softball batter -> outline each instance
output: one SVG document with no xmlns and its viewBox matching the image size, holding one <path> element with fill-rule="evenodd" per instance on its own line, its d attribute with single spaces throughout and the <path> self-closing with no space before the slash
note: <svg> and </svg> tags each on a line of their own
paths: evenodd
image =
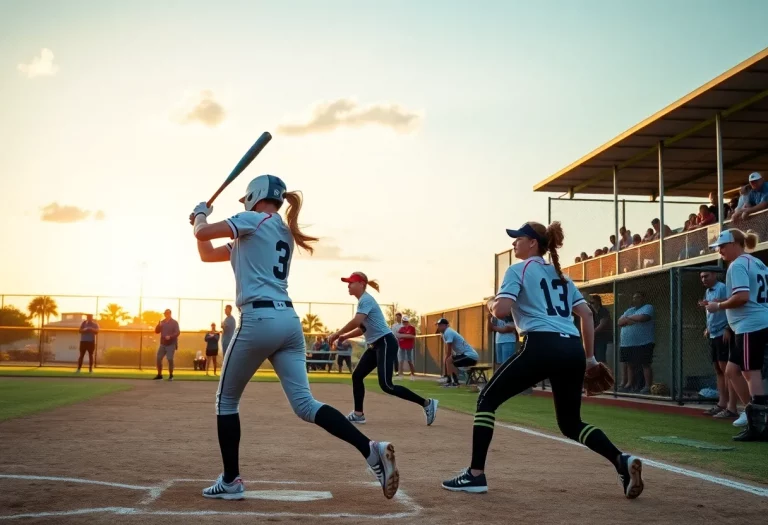
<svg viewBox="0 0 768 525">
<path fill-rule="evenodd" d="M 366 420 L 363 408 L 365 392 L 363 379 L 376 368 L 380 388 L 386 393 L 417 404 L 423 408 L 427 425 L 431 425 L 435 420 L 438 401 L 434 399 L 426 400 L 405 387 L 393 384 L 392 379 L 394 364 L 397 358 L 399 346 L 396 338 L 387 324 L 380 307 L 374 298 L 366 291 L 369 286 L 378 292 L 379 288 L 377 281 L 369 281 L 366 275 L 361 272 L 355 272 L 348 277 L 340 279 L 348 285 L 349 294 L 355 296 L 358 300 L 356 315 L 340 330 L 329 337 L 329 343 L 333 344 L 337 339 L 342 341 L 363 335 L 369 347 L 361 357 L 352 375 L 354 406 L 354 410 L 347 417 L 352 423 L 365 424 Z"/>
<path fill-rule="evenodd" d="M 736 441 L 768 441 L 768 398 L 765 394 L 761 373 L 764 362 L 765 350 L 768 342 L 768 267 L 760 260 L 744 252 L 746 248 L 753 249 L 757 243 L 757 236 L 751 232 L 747 234 L 738 229 L 730 229 L 721 232 L 717 241 L 710 246 L 718 249 L 723 259 L 730 262 L 726 274 L 726 286 L 729 298 L 721 302 L 708 302 L 705 306 L 708 312 L 713 313 L 722 310 L 726 312 L 728 323 L 736 335 L 736 348 L 731 347 L 728 363 L 726 367 L 726 375 L 736 380 L 741 373 L 748 384 L 751 400 L 746 406 L 747 427 L 738 435 L 732 438 Z"/>
<path fill-rule="evenodd" d="M 563 434 L 602 455 L 616 467 L 627 498 L 636 498 L 643 490 L 641 459 L 620 452 L 600 429 L 582 422 L 580 415 L 581 395 L 586 368 L 599 364 L 594 357 L 594 328 L 591 310 L 574 284 L 562 275 L 557 251 L 562 245 L 564 236 L 559 222 L 554 222 L 548 227 L 530 221 L 517 230 L 507 230 L 507 234 L 515 239 L 513 246 L 515 257 L 522 261 L 508 267 L 496 298 L 488 302 L 490 313 L 497 318 L 503 318 L 512 313 L 516 326 L 525 335 L 522 350 L 507 360 L 494 374 L 479 396 L 474 421 L 471 465 L 454 478 L 443 482 L 443 489 L 476 493 L 488 492 L 484 471 L 487 453 L 493 436 L 496 409 L 507 400 L 546 378 L 551 382 L 557 421 Z M 584 342 L 583 346 L 573 319 L 573 313 L 580 317 Z M 548 251 L 553 264 L 547 264 L 543 258 Z"/>
<path fill-rule="evenodd" d="M 245 490 L 239 467 L 239 448 L 240 434 L 239 401 L 246 386 L 265 359 L 269 359 L 280 381 L 286 396 L 295 413 L 303 420 L 312 422 L 358 449 L 378 479 L 387 498 L 392 498 L 398 489 L 399 475 L 395 461 L 394 447 L 390 443 L 371 441 L 356 428 L 337 410 L 314 399 L 311 393 L 306 371 L 305 344 L 301 324 L 287 292 L 287 281 L 295 244 L 312 253 L 311 244 L 318 240 L 301 232 L 298 225 L 298 218 L 302 203 L 300 193 L 288 192 L 282 180 L 272 175 L 263 175 L 251 180 L 241 201 L 246 210 L 224 221 L 207 225 L 206 217 L 213 211 L 203 201 L 194 210 L 194 232 L 202 262 L 230 262 L 234 271 L 236 287 L 236 304 L 240 311 L 240 322 L 224 358 L 215 403 L 218 437 L 225 470 L 212 485 L 201 492 L 205 498 L 243 499 Z M 213 248 L 211 239 L 227 238 L 234 239 L 225 245 Z M 288 201 L 287 224 L 278 213 L 284 201 Z"/>
</svg>

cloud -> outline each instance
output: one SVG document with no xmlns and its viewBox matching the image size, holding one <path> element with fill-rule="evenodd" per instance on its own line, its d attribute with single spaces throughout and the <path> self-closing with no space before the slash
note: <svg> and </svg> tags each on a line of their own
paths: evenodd
<svg viewBox="0 0 768 525">
<path fill-rule="evenodd" d="M 45 222 L 66 223 L 71 223 L 83 221 L 90 216 L 93 212 L 69 205 L 60 206 L 56 201 L 41 208 L 41 220 Z M 95 220 L 102 220 L 106 217 L 102 210 L 97 210 L 94 215 Z"/>
<path fill-rule="evenodd" d="M 283 124 L 277 127 L 277 132 L 282 134 L 298 136 L 316 133 L 327 133 L 342 127 L 358 128 L 368 125 L 377 125 L 387 127 L 401 133 L 408 133 L 417 127 L 423 118 L 420 112 L 410 111 L 397 104 L 374 104 L 367 106 L 360 106 L 354 99 L 342 98 L 329 102 L 318 103 L 312 110 L 310 118 L 304 123 L 292 124 Z"/>
<path fill-rule="evenodd" d="M 59 71 L 59 66 L 54 64 L 54 55 L 50 49 L 43 48 L 39 57 L 33 57 L 32 61 L 28 64 L 18 64 L 16 68 L 30 79 L 41 76 L 53 76 Z"/>
<path fill-rule="evenodd" d="M 341 249 L 333 238 L 324 237 L 320 241 L 313 245 L 315 253 L 311 255 L 303 250 L 296 252 L 296 256 L 303 259 L 326 260 L 345 260 L 350 261 L 373 262 L 378 260 L 372 257 L 364 255 L 347 255 L 343 254 Z"/>
<path fill-rule="evenodd" d="M 178 123 L 184 125 L 198 123 L 211 128 L 218 126 L 226 119 L 226 112 L 222 105 L 215 100 L 213 91 L 208 90 L 204 90 L 194 95 L 186 97 L 180 108 L 175 109 L 172 113 L 171 118 Z"/>
</svg>

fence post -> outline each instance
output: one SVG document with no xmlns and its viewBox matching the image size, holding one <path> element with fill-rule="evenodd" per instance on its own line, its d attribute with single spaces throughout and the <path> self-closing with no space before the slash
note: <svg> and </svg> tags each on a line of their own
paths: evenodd
<svg viewBox="0 0 768 525">
<path fill-rule="evenodd" d="M 619 346 L 619 335 L 618 318 L 620 314 L 619 311 L 617 287 L 617 280 L 614 279 L 612 283 L 612 288 L 614 300 L 613 317 L 612 321 L 613 323 L 613 372 L 615 380 L 613 392 L 614 398 L 617 398 L 618 386 L 619 381 L 618 374 Z"/>
<path fill-rule="evenodd" d="M 678 404 L 683 406 L 683 394 L 684 390 L 683 386 L 684 378 L 683 337 L 682 304 L 682 269 L 679 267 L 676 271 L 677 284 L 676 289 L 677 303 L 675 312 L 677 317 L 677 342 L 679 362 L 678 367 L 679 378 L 678 385 Z"/>
</svg>

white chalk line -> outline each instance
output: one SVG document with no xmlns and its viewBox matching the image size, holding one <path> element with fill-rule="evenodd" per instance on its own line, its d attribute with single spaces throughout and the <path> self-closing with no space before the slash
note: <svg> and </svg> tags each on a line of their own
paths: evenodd
<svg viewBox="0 0 768 525">
<path fill-rule="evenodd" d="M 761 487 L 718 477 L 671 465 L 661 462 L 637 456 L 641 458 L 646 466 L 647 466 L 693 478 L 763 497 L 768 497 L 768 488 Z M 506 424 L 497 422 L 496 426 L 535 436 L 544 438 L 584 448 L 585 446 L 575 441 L 563 437 L 551 435 L 515 425 Z"/>
<path fill-rule="evenodd" d="M 385 519 L 396 519 L 414 517 L 424 509 L 403 491 L 399 490 L 393 499 L 409 509 L 402 512 L 381 514 L 337 513 L 309 513 L 246 511 L 222 511 L 214 510 L 182 511 L 154 510 L 125 507 L 105 507 L 31 513 L 0 516 L 0 521 L 7 520 L 30 518 L 61 517 L 102 513 L 109 513 L 121 515 L 197 516 L 247 516 L 269 518 L 291 517 L 296 518 L 345 518 L 378 520 Z M 12 475 L 0 474 L 0 478 L 27 480 L 37 480 L 101 485 L 112 487 L 148 491 L 148 496 L 140 501 L 141 506 L 153 503 L 161 494 L 175 483 L 183 483 L 192 482 L 209 483 L 211 480 L 189 479 L 177 479 L 169 480 L 157 486 L 141 486 L 65 477 L 26 475 Z M 314 485 L 322 483 L 315 481 L 279 481 L 255 480 L 246 482 L 250 484 L 298 485 Z M 350 481 L 345 484 L 380 487 L 379 482 L 360 482 Z"/>
</svg>

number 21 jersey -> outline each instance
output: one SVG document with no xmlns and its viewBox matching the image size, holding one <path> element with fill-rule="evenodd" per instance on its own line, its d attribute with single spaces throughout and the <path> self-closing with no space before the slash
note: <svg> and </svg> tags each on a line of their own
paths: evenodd
<svg viewBox="0 0 768 525">
<path fill-rule="evenodd" d="M 561 280 L 553 266 L 547 263 L 540 256 L 534 256 L 508 267 L 496 298 L 511 298 L 515 301 L 511 313 L 518 328 L 522 333 L 537 332 L 554 332 L 578 336 L 579 333 L 574 323 L 572 312 L 573 307 L 585 302 L 584 298 L 575 285 L 569 279 Z"/>
<path fill-rule="evenodd" d="M 743 306 L 725 310 L 729 325 L 736 334 L 752 333 L 768 327 L 768 269 L 763 262 L 748 254 L 743 254 L 729 265 L 726 275 L 726 286 L 729 297 L 739 292 L 749 291 L 749 299 Z"/>
<path fill-rule="evenodd" d="M 238 307 L 257 300 L 290 301 L 287 291 L 287 280 L 294 247 L 294 240 L 288 227 L 279 214 L 275 214 L 246 211 L 237 214 L 226 220 L 232 231 L 233 241 L 226 244 L 230 251 L 230 261 L 235 274 L 236 288 L 236 303 Z"/>
</svg>

